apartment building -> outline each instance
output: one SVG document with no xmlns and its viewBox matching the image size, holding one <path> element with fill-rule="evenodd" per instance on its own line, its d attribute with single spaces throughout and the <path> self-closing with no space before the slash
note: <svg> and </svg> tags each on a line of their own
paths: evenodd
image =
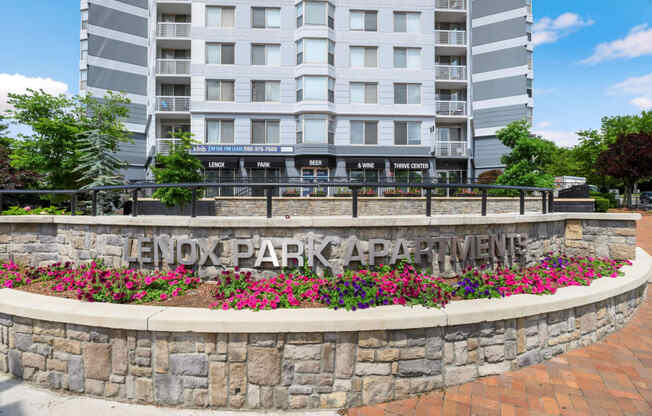
<svg viewBox="0 0 652 416">
<path fill-rule="evenodd" d="M 193 150 L 204 166 L 207 181 L 258 178 L 301 177 L 308 181 L 344 178 L 420 180 L 424 176 L 457 183 L 476 176 L 483 171 L 501 167 L 500 157 L 506 150 L 496 138 L 496 131 L 515 120 L 532 119 L 532 0 L 280 0 L 82 0 L 81 65 L 81 89 L 101 96 L 107 90 L 124 92 L 131 100 L 128 127 L 134 134 L 134 144 L 122 149 L 121 156 L 131 164 L 127 176 L 132 180 L 145 179 L 156 154 L 169 152 L 175 131 L 189 131 L 198 143 Z"/>
</svg>

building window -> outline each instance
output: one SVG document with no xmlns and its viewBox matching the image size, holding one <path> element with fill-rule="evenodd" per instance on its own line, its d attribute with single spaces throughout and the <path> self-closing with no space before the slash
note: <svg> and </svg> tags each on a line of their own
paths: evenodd
<svg viewBox="0 0 652 416">
<path fill-rule="evenodd" d="M 417 84 L 396 83 L 394 86 L 394 104 L 421 104 L 421 84 Z"/>
<path fill-rule="evenodd" d="M 325 1 L 306 0 L 296 5 L 297 19 L 297 27 L 301 27 L 304 25 L 320 25 L 324 26 L 329 25 L 327 26 L 334 30 L 334 23 L 335 7 L 331 4 Z"/>
<path fill-rule="evenodd" d="M 233 28 L 235 19 L 235 7 L 224 7 L 206 6 L 206 27 L 217 28 Z"/>
<path fill-rule="evenodd" d="M 235 45 L 232 43 L 206 43 L 206 64 L 215 64 L 230 65 L 234 64 L 234 51 Z"/>
<path fill-rule="evenodd" d="M 252 102 L 280 102 L 280 81 L 252 81 Z"/>
<path fill-rule="evenodd" d="M 351 144 L 356 145 L 378 145 L 378 121 L 350 121 L 351 129 Z"/>
<path fill-rule="evenodd" d="M 420 13 L 416 12 L 394 12 L 394 32 L 416 33 L 420 32 Z"/>
<path fill-rule="evenodd" d="M 281 66 L 280 45 L 270 45 L 252 44 L 251 61 L 253 65 Z"/>
<path fill-rule="evenodd" d="M 394 125 L 395 135 L 395 145 L 421 145 L 421 122 L 395 121 Z"/>
<path fill-rule="evenodd" d="M 377 32 L 377 23 L 378 11 L 368 11 L 350 10 L 350 29 L 353 31 L 364 31 Z"/>
<path fill-rule="evenodd" d="M 215 101 L 234 102 L 234 81 L 230 80 L 206 80 L 206 101 Z"/>
<path fill-rule="evenodd" d="M 463 135 L 463 131 L 461 127 L 453 126 L 441 126 L 437 128 L 437 135 L 438 141 L 445 142 L 457 142 L 466 141 Z"/>
<path fill-rule="evenodd" d="M 528 77 L 526 82 L 527 90 L 527 94 L 529 98 L 533 98 L 533 79 L 529 78 Z"/>
<path fill-rule="evenodd" d="M 376 68 L 378 65 L 378 47 L 372 47 L 350 46 L 350 61 L 351 67 L 358 68 L 364 67 L 371 68 Z"/>
<path fill-rule="evenodd" d="M 306 101 L 323 101 L 334 102 L 334 84 L 335 82 L 333 78 L 322 76 L 304 76 L 296 79 L 297 102 Z"/>
<path fill-rule="evenodd" d="M 394 50 L 394 68 L 420 69 L 422 65 L 421 62 L 421 48 L 413 48 L 395 47 Z"/>
<path fill-rule="evenodd" d="M 280 28 L 280 24 L 281 20 L 280 15 L 280 8 L 265 8 L 254 7 L 252 10 L 252 28 Z"/>
<path fill-rule="evenodd" d="M 327 39 L 309 38 L 301 39 L 296 42 L 297 50 L 297 65 L 305 64 L 325 64 L 334 65 L 335 55 L 335 43 L 332 41 Z"/>
<path fill-rule="evenodd" d="M 465 102 L 467 99 L 466 90 L 462 90 L 440 89 L 436 89 L 436 101 L 461 101 Z"/>
<path fill-rule="evenodd" d="M 318 115 L 310 114 L 297 117 L 297 130 L 296 135 L 298 144 L 304 143 L 323 144 L 334 144 L 335 132 L 335 119 L 326 115 Z"/>
<path fill-rule="evenodd" d="M 280 120 L 252 120 L 251 144 L 278 144 L 280 141 Z"/>
<path fill-rule="evenodd" d="M 206 144 L 234 144 L 234 120 L 206 120 Z"/>
<path fill-rule="evenodd" d="M 81 13 L 81 30 L 87 30 L 88 28 L 88 10 L 82 10 Z"/>
<path fill-rule="evenodd" d="M 378 104 L 378 83 L 366 83 L 352 82 L 350 85 L 350 91 L 351 103 L 360 104 Z"/>
<path fill-rule="evenodd" d="M 88 45 L 88 40 L 81 40 L 80 43 L 80 60 L 84 63 L 87 59 Z"/>
</svg>

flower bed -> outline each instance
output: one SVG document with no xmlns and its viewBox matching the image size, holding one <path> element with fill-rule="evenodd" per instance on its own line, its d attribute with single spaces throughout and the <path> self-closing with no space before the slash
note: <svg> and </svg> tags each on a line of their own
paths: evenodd
<svg viewBox="0 0 652 416">
<path fill-rule="evenodd" d="M 237 270 L 223 272 L 217 283 L 203 283 L 190 271 L 181 266 L 166 273 L 137 271 L 130 269 L 108 269 L 97 263 L 77 267 L 69 263 L 37 268 L 22 268 L 13 263 L 0 265 L 0 286 L 8 288 L 16 288 L 57 296 L 71 297 L 86 301 L 126 304 L 159 303 L 176 306 L 196 306 L 227 310 L 325 307 L 333 309 L 359 310 L 386 305 L 422 306 L 442 309 L 452 300 L 461 299 L 501 298 L 519 294 L 547 295 L 555 293 L 560 287 L 577 286 L 589 286 L 593 280 L 605 277 L 615 278 L 622 275 L 621 268 L 629 261 L 579 257 L 551 256 L 544 259 L 537 265 L 523 270 L 500 268 L 494 270 L 487 267 L 465 270 L 458 278 L 445 280 L 416 269 L 413 265 L 405 263 L 395 267 L 381 266 L 373 270 L 348 271 L 336 276 L 320 276 L 307 269 L 280 274 L 274 277 L 258 280 L 250 273 Z"/>
</svg>

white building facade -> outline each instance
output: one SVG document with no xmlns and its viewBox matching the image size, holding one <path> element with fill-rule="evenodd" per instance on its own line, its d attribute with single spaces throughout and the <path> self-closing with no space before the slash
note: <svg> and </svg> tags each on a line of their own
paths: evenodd
<svg viewBox="0 0 652 416">
<path fill-rule="evenodd" d="M 269 1 L 231 0 L 82 0 L 82 42 L 81 87 L 97 96 L 108 90 L 124 92 L 131 99 L 129 125 L 136 142 L 120 153 L 131 164 L 127 176 L 133 180 L 146 179 L 147 166 L 174 144 L 173 131 L 189 131 L 198 143 L 193 152 L 203 161 L 208 181 L 230 180 L 244 177 L 261 179 L 299 177 L 309 180 L 332 178 L 397 178 L 417 181 L 426 176 L 457 183 L 475 177 L 483 171 L 501 167 L 500 157 L 506 150 L 495 137 L 496 131 L 513 121 L 532 118 L 532 58 L 531 35 L 532 9 L 530 0 L 376 0 L 302 0 Z"/>
</svg>

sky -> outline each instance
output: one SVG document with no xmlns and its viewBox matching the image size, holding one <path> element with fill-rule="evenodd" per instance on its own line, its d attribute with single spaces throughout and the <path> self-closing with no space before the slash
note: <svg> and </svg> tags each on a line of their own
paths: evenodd
<svg viewBox="0 0 652 416">
<path fill-rule="evenodd" d="M 599 128 L 602 116 L 634 114 L 646 109 L 652 109 L 652 0 L 625 0 L 617 2 L 601 0 L 534 0 L 535 84 L 534 132 L 561 145 L 568 146 L 577 143 L 576 131 Z M 80 25 L 79 0 L 1 0 L 4 18 L 0 30 L 0 39 L 6 39 L 0 50 L 0 112 L 7 109 L 6 99 L 8 92 L 23 92 L 27 88 L 42 88 L 48 92 L 74 94 L 78 92 L 79 64 L 79 35 Z"/>
</svg>

